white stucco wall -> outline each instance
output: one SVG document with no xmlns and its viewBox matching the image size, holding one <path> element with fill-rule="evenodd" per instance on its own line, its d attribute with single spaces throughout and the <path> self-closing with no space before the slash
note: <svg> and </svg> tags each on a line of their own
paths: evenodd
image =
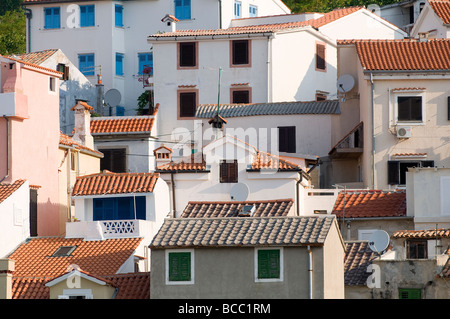
<svg viewBox="0 0 450 319">
<path fill-rule="evenodd" d="M 436 14 L 427 2 L 422 12 L 414 26 L 411 31 L 411 37 L 418 38 L 420 32 L 429 32 L 429 37 L 436 38 L 448 38 L 450 34 L 450 27 L 443 24 L 443 22 Z"/>
<path fill-rule="evenodd" d="M 29 182 L 25 181 L 17 190 L 2 202 L 0 204 L 0 239 L 1 243 L 0 248 L 0 258 L 6 257 L 10 253 L 30 235 L 29 206 L 30 197 Z"/>
</svg>

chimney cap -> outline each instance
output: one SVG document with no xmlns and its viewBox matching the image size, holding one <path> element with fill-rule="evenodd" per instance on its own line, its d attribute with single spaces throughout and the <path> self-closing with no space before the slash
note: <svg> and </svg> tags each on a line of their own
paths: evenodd
<svg viewBox="0 0 450 319">
<path fill-rule="evenodd" d="M 77 99 L 76 100 L 76 105 L 71 108 L 71 111 L 74 111 L 77 106 L 80 105 L 84 107 L 86 111 L 87 110 L 91 110 L 95 109 L 91 106 L 87 104 L 87 100 Z"/>
</svg>

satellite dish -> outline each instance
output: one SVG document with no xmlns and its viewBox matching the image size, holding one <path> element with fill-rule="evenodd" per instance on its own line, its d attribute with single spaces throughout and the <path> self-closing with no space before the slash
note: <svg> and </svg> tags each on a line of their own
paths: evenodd
<svg viewBox="0 0 450 319">
<path fill-rule="evenodd" d="M 353 77 L 349 74 L 345 74 L 341 76 L 340 76 L 337 82 L 337 88 L 340 92 L 344 93 L 348 92 L 354 87 L 355 81 Z"/>
<path fill-rule="evenodd" d="M 119 104 L 121 100 L 121 96 L 120 92 L 116 89 L 110 89 L 105 93 L 104 100 L 105 104 L 109 106 L 110 107 L 115 107 Z"/>
<path fill-rule="evenodd" d="M 243 183 L 237 183 L 237 184 L 233 186 L 230 192 L 230 194 L 231 200 L 238 201 L 243 201 L 247 200 L 249 193 L 249 189 L 247 185 Z"/>
<path fill-rule="evenodd" d="M 380 253 L 384 251 L 388 246 L 390 241 L 389 234 L 386 232 L 382 230 L 377 230 L 370 236 L 369 241 L 369 248 L 373 251 L 377 253 Z"/>
</svg>

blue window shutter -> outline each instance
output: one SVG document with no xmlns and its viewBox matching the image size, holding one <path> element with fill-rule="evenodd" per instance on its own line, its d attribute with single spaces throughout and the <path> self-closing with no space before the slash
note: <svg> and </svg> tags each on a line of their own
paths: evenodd
<svg viewBox="0 0 450 319">
<path fill-rule="evenodd" d="M 116 53 L 116 75 L 122 76 L 124 74 L 123 71 L 123 54 Z"/>
<path fill-rule="evenodd" d="M 138 55 L 139 63 L 139 67 L 138 74 L 142 75 L 144 70 L 145 69 L 150 67 L 151 68 L 150 73 L 151 76 L 153 73 L 153 54 L 151 53 L 142 53 Z"/>
<path fill-rule="evenodd" d="M 94 54 L 82 54 L 84 55 L 79 55 L 79 70 L 86 76 L 91 76 L 95 74 L 95 72 L 94 67 L 95 69 L 94 60 Z"/>
<path fill-rule="evenodd" d="M 175 4 L 175 17 L 180 20 L 186 20 L 191 19 L 191 1 L 189 0 L 174 0 Z"/>
<path fill-rule="evenodd" d="M 80 26 L 83 27 L 87 27 L 94 26 L 95 24 L 95 5 L 82 5 L 84 6 L 80 6 Z"/>
<path fill-rule="evenodd" d="M 123 6 L 121 5 L 117 5 L 116 3 L 115 8 L 115 26 L 118 27 L 123 27 Z"/>
<path fill-rule="evenodd" d="M 60 8 L 58 7 L 54 7 L 52 8 L 44 8 L 45 21 L 43 22 L 45 23 L 44 28 L 47 29 L 56 29 L 60 28 Z"/>
<path fill-rule="evenodd" d="M 116 109 L 116 116 L 124 116 L 125 110 L 123 106 L 117 106 Z"/>
</svg>

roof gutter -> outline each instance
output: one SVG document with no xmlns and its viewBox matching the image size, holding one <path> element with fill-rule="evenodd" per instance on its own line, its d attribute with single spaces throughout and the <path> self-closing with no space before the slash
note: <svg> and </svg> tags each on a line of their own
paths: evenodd
<svg viewBox="0 0 450 319">
<path fill-rule="evenodd" d="M 7 115 L 3 115 L 6 121 L 6 174 L 0 181 L 0 183 L 8 177 L 9 177 L 10 166 L 9 161 L 9 151 L 10 147 L 9 142 L 9 119 L 5 116 Z"/>
</svg>

